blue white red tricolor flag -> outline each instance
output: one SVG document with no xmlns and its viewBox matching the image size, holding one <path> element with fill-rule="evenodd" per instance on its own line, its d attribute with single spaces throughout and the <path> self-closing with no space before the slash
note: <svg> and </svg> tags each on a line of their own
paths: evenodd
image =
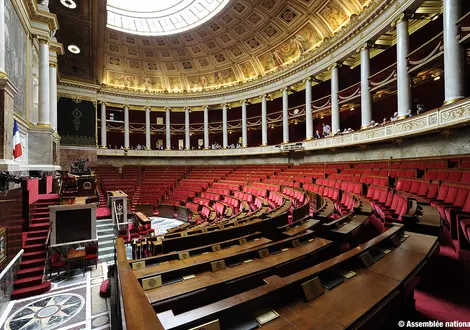
<svg viewBox="0 0 470 330">
<path fill-rule="evenodd" d="M 13 134 L 13 155 L 14 159 L 18 158 L 22 156 L 22 149 L 20 137 L 20 133 L 18 127 L 17 121 L 15 120 L 14 119 Z"/>
</svg>

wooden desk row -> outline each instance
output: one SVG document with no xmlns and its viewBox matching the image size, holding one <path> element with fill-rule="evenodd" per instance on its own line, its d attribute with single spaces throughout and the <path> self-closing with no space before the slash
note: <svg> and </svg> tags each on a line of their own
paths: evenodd
<svg viewBox="0 0 470 330">
<path fill-rule="evenodd" d="M 388 316 L 402 308 L 417 283 L 417 275 L 423 268 L 438 249 L 437 237 L 413 233 L 405 233 L 410 236 L 405 240 L 403 226 L 395 226 L 373 239 L 354 249 L 315 265 L 285 276 L 274 275 L 265 278 L 262 284 L 226 298 L 185 311 L 177 310 L 169 310 L 159 313 L 158 316 L 165 329 L 187 329 L 215 320 L 224 329 L 227 325 L 234 326 L 246 321 L 257 322 L 252 315 L 263 309 L 274 309 L 280 316 L 262 327 L 269 329 L 333 329 L 356 328 L 376 329 L 387 320 Z M 342 278 L 341 283 L 329 289 L 322 287 L 332 279 L 339 277 L 339 272 L 352 270 L 357 274 L 349 279 Z M 312 300 L 306 300 L 306 292 Z"/>
</svg>

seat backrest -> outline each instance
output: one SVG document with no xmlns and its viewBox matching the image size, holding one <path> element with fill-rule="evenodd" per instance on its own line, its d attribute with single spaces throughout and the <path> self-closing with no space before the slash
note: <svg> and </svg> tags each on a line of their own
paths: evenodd
<svg viewBox="0 0 470 330">
<path fill-rule="evenodd" d="M 440 201 L 444 201 L 446 199 L 448 191 L 449 191 L 449 186 L 445 184 L 444 184 L 440 186 L 438 194 L 436 198 L 436 199 Z"/>
<path fill-rule="evenodd" d="M 462 172 L 461 182 L 466 183 L 470 183 L 470 171 L 464 171 L 466 172 Z"/>
<path fill-rule="evenodd" d="M 458 191 L 456 198 L 453 205 L 457 207 L 463 207 L 467 198 L 468 194 L 468 189 L 466 188 L 459 188 Z"/>
<path fill-rule="evenodd" d="M 428 192 L 429 188 L 429 183 L 425 182 L 421 182 L 419 187 L 417 195 L 420 196 L 426 196 Z"/>
<path fill-rule="evenodd" d="M 437 171 L 433 170 L 429 170 L 425 173 L 424 178 L 429 179 L 434 179 L 432 180 L 436 179 L 437 175 Z"/>
<path fill-rule="evenodd" d="M 396 190 L 403 190 L 403 187 L 406 180 L 401 178 L 397 180 L 396 186 Z"/>
<path fill-rule="evenodd" d="M 436 178 L 438 180 L 448 180 L 449 176 L 449 172 L 447 171 L 438 171 Z"/>
<path fill-rule="evenodd" d="M 456 182 L 460 182 L 462 178 L 463 172 L 457 171 L 451 171 L 450 173 L 449 171 L 448 181 Z"/>
<path fill-rule="evenodd" d="M 391 206 L 394 194 L 393 191 L 389 191 L 387 195 L 386 201 L 385 202 L 385 206 L 389 207 Z"/>
<path fill-rule="evenodd" d="M 452 186 L 450 186 L 448 192 L 444 201 L 444 202 L 449 204 L 453 204 L 456 198 L 457 198 L 458 190 L 460 190 L 456 187 Z"/>
<path fill-rule="evenodd" d="M 409 192 L 411 188 L 412 184 L 412 181 L 410 180 L 406 180 L 404 183 L 402 190 L 402 191 L 407 192 Z"/>
<path fill-rule="evenodd" d="M 427 192 L 426 198 L 431 199 L 435 199 L 437 197 L 439 189 L 439 184 L 435 182 L 430 184 L 429 187 L 428 194 Z"/>
<path fill-rule="evenodd" d="M 50 259 L 50 263 L 54 263 L 60 260 L 60 254 L 58 253 L 53 253 L 52 255 L 51 253 Z"/>
<path fill-rule="evenodd" d="M 419 190 L 420 184 L 420 182 L 418 181 L 412 181 L 411 187 L 409 193 L 413 194 L 417 194 Z"/>
</svg>

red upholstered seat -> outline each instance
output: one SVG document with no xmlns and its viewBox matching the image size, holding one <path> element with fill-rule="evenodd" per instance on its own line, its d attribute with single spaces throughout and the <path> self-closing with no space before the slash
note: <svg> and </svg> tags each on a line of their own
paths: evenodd
<svg viewBox="0 0 470 330">
<path fill-rule="evenodd" d="M 110 293 L 109 280 L 107 279 L 103 281 L 100 286 L 100 296 L 103 298 L 108 298 L 110 297 Z"/>
</svg>

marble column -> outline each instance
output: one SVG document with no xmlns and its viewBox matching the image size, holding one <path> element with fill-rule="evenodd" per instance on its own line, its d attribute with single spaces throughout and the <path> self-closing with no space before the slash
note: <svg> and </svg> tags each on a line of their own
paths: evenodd
<svg viewBox="0 0 470 330">
<path fill-rule="evenodd" d="M 268 144 L 268 132 L 267 113 L 267 96 L 266 94 L 262 96 L 262 116 L 261 114 L 262 120 L 262 146 L 267 146 Z"/>
<path fill-rule="evenodd" d="M 209 142 L 210 144 L 209 137 L 209 118 L 208 111 L 209 113 L 209 108 L 210 107 L 206 106 L 204 108 L 204 149 L 209 149 Z"/>
<path fill-rule="evenodd" d="M 228 104 L 223 104 L 222 112 L 223 130 L 223 142 L 222 146 L 223 148 L 227 148 L 228 146 L 228 125 L 227 112 Z"/>
<path fill-rule="evenodd" d="M 128 105 L 125 105 L 124 108 L 124 147 L 125 149 L 129 149 L 130 148 L 129 131 L 129 109 Z"/>
<path fill-rule="evenodd" d="M 190 109 L 191 108 L 187 107 L 185 109 L 185 148 L 186 150 L 190 150 L 191 149 L 190 136 Z"/>
<path fill-rule="evenodd" d="M 339 88 L 339 64 L 334 64 L 331 68 L 331 135 L 334 135 L 340 128 L 340 121 L 339 100 L 338 96 Z"/>
<path fill-rule="evenodd" d="M 50 88 L 49 93 L 50 91 L 50 119 L 51 125 L 54 131 L 57 131 L 57 64 L 55 63 L 50 63 L 49 70 Z"/>
<path fill-rule="evenodd" d="M 461 4 L 462 0 L 443 0 L 444 36 L 444 71 L 445 97 L 444 104 L 448 104 L 464 98 L 465 96 L 465 79 L 464 75 L 465 71 L 464 64 L 464 54 L 462 45 L 459 42 L 457 38 L 460 32 L 457 22 L 462 15 Z"/>
<path fill-rule="evenodd" d="M 166 109 L 165 107 L 166 115 L 166 150 L 171 150 L 171 108 L 167 107 Z"/>
<path fill-rule="evenodd" d="M 398 118 L 401 119 L 405 118 L 409 109 L 411 109 L 411 83 L 408 71 L 409 38 L 408 25 L 408 20 L 402 15 L 396 23 L 397 37 L 397 86 L 398 108 Z"/>
<path fill-rule="evenodd" d="M 361 128 L 367 127 L 372 119 L 372 100 L 371 93 L 369 88 L 370 66 L 370 50 L 367 45 L 360 49 L 361 63 Z"/>
<path fill-rule="evenodd" d="M 248 142 L 247 123 L 247 100 L 243 100 L 242 103 L 242 145 L 243 147 L 247 147 L 248 146 Z"/>
<path fill-rule="evenodd" d="M 101 148 L 107 148 L 107 123 L 106 108 L 106 104 L 105 102 L 101 102 Z"/>
<path fill-rule="evenodd" d="M 288 88 L 284 88 L 282 91 L 283 94 L 282 99 L 282 108 L 283 128 L 283 143 L 289 143 L 289 129 L 288 104 Z"/>
<path fill-rule="evenodd" d="M 43 38 L 39 38 L 39 103 L 38 126 L 43 127 L 50 127 L 50 84 L 49 61 L 49 49 L 48 40 Z"/>
<path fill-rule="evenodd" d="M 5 42 L 5 6 L 4 1 L 6 0 L 0 0 L 0 77 L 4 76 L 5 72 L 6 74 L 5 59 L 6 55 L 5 54 L 6 47 Z"/>
<path fill-rule="evenodd" d="M 306 141 L 312 140 L 313 138 L 313 126 L 312 105 L 312 88 L 311 79 L 310 77 L 305 80 L 305 93 L 306 97 L 305 104 L 306 128 Z"/>
<path fill-rule="evenodd" d="M 151 109 L 150 107 L 146 107 L 146 118 L 145 116 L 146 122 L 146 150 L 151 150 Z"/>
</svg>

